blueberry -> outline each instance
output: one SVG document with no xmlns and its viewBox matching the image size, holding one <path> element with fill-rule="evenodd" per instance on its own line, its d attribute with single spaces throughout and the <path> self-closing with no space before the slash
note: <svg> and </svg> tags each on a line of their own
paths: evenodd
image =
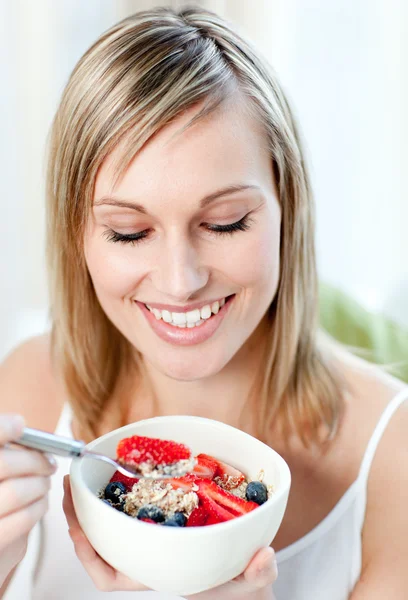
<svg viewBox="0 0 408 600">
<path fill-rule="evenodd" d="M 182 526 L 175 520 L 171 518 L 169 518 L 161 525 L 165 526 L 174 527 L 178 528 Z"/>
<path fill-rule="evenodd" d="M 105 498 L 111 501 L 112 503 L 117 504 L 121 503 L 120 496 L 128 491 L 125 486 L 122 482 L 111 482 L 106 486 L 105 491 Z"/>
<path fill-rule="evenodd" d="M 180 512 L 175 512 L 173 516 L 170 517 L 162 524 L 166 526 L 177 527 L 183 527 L 185 526 L 187 522 L 187 518 L 184 513 Z"/>
<path fill-rule="evenodd" d="M 157 523 L 161 523 L 165 520 L 165 516 L 163 511 L 157 506 L 150 504 L 142 506 L 139 510 L 137 514 L 137 519 L 150 519 Z"/>
<path fill-rule="evenodd" d="M 268 497 L 267 486 L 266 488 L 265 484 L 259 481 L 253 481 L 248 484 L 246 491 L 246 499 L 261 505 L 267 501 Z"/>
<path fill-rule="evenodd" d="M 176 520 L 180 525 L 181 526 L 185 526 L 187 522 L 187 518 L 185 514 L 182 512 L 178 511 L 176 512 L 175 512 L 172 518 Z"/>
</svg>

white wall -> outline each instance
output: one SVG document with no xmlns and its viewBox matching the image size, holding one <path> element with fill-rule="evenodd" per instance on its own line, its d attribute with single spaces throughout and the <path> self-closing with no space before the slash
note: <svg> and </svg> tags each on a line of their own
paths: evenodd
<svg viewBox="0 0 408 600">
<path fill-rule="evenodd" d="M 402 36 L 407 34 L 407 4 L 366 0 L 323 3 L 319 0 L 298 2 L 296 36 L 298 48 L 286 81 L 295 101 L 313 162 L 314 180 L 318 210 L 318 251 L 320 271 L 324 278 L 340 285 L 370 307 L 386 312 L 408 324 L 408 292 L 404 295 L 401 283 L 408 282 L 408 238 L 406 231 L 408 220 L 407 184 L 404 171 L 408 158 L 407 84 L 407 45 Z"/>
<path fill-rule="evenodd" d="M 407 75 L 408 71 L 408 4 L 403 0 L 329 0 L 210 0 L 202 4 L 235 22 L 252 37 L 277 70 L 299 117 L 308 148 L 318 209 L 317 241 L 319 266 L 322 278 L 339 285 L 369 307 L 382 310 L 408 326 L 408 237 L 405 230 L 408 219 L 407 184 L 403 171 L 408 159 Z M 46 327 L 46 280 L 44 266 L 43 154 L 48 128 L 62 88 L 77 59 L 103 30 L 132 11 L 163 3 L 149 0 L 119 0 L 112 2 L 97 0 L 14 0 L 0 4 L 0 55 L 3 61 L 4 93 L 0 94 L 0 158 L 2 182 L 0 232 L 0 358 L 19 340 Z M 172 1 L 173 6 L 182 6 L 184 2 Z"/>
</svg>

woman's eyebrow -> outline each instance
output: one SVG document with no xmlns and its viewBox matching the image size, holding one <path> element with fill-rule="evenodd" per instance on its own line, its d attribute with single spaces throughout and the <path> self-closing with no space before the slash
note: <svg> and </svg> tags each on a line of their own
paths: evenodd
<svg viewBox="0 0 408 600">
<path fill-rule="evenodd" d="M 249 189 L 255 189 L 260 190 L 259 186 L 252 184 L 233 184 L 220 189 L 204 197 L 200 202 L 200 208 L 203 208 L 218 198 L 240 192 Z M 123 199 L 105 196 L 94 202 L 94 206 L 109 205 L 124 208 L 132 209 L 143 214 L 147 214 L 147 210 L 141 204 Z"/>
<path fill-rule="evenodd" d="M 221 189 L 220 189 L 215 192 L 204 197 L 200 202 L 200 207 L 203 208 L 209 204 L 213 201 L 221 197 L 226 195 L 230 195 L 244 190 L 251 189 L 260 189 L 260 187 L 256 185 L 252 184 L 233 184 Z"/>
<path fill-rule="evenodd" d="M 147 210 L 140 204 L 129 201 L 123 199 L 112 197 L 105 196 L 94 201 L 94 206 L 99 206 L 106 205 L 115 206 L 121 208 L 125 208 L 132 209 L 143 214 L 147 214 Z"/>
</svg>

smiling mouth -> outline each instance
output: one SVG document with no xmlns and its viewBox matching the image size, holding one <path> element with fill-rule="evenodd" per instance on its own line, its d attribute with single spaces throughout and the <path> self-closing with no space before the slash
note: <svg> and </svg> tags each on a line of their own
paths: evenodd
<svg viewBox="0 0 408 600">
<path fill-rule="evenodd" d="M 145 304 L 146 308 L 153 314 L 157 320 L 162 320 L 168 324 L 180 328 L 192 328 L 200 326 L 210 319 L 214 315 L 216 315 L 233 296 L 232 295 L 214 302 L 214 303 L 205 305 L 199 309 L 195 309 L 187 312 L 172 312 L 165 310 L 161 310 L 151 307 L 147 304 Z"/>
</svg>

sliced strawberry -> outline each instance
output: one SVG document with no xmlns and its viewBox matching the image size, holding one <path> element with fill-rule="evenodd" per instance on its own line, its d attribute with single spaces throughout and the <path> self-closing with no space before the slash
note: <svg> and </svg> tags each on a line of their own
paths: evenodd
<svg viewBox="0 0 408 600">
<path fill-rule="evenodd" d="M 240 471 L 234 467 L 215 458 L 209 455 L 203 454 L 198 454 L 197 459 L 209 461 L 217 465 L 217 469 L 215 475 L 216 478 L 219 478 L 219 482 L 222 487 L 227 490 L 236 488 L 246 480 L 245 475 Z"/>
<path fill-rule="evenodd" d="M 187 526 L 202 526 L 220 523 L 236 518 L 236 515 L 232 514 L 230 511 L 216 503 L 214 500 L 204 495 L 201 495 L 199 506 L 192 512 L 187 522 Z"/>
<path fill-rule="evenodd" d="M 173 464 L 179 461 L 191 458 L 191 450 L 185 445 L 170 441 L 142 436 L 133 436 L 131 437 L 122 439 L 117 446 L 117 457 L 120 462 L 131 466 L 143 463 L 150 463 L 155 466 L 158 465 Z"/>
<path fill-rule="evenodd" d="M 197 475 L 199 477 L 208 479 L 212 480 L 216 474 L 218 467 L 217 463 L 212 459 L 201 454 L 196 457 L 197 463 L 193 470 L 193 474 Z"/>
<path fill-rule="evenodd" d="M 201 496 L 200 500 L 202 505 L 207 513 L 208 517 L 205 524 L 208 525 L 224 522 L 236 518 L 236 515 L 231 512 L 227 509 L 219 504 L 215 501 L 209 497 Z"/>
<path fill-rule="evenodd" d="M 115 471 L 115 472 L 112 476 L 109 482 L 111 483 L 114 482 L 119 482 L 123 483 L 128 491 L 132 489 L 134 484 L 138 482 L 138 479 L 125 476 L 118 471 Z"/>
<path fill-rule="evenodd" d="M 200 526 L 204 526 L 206 523 L 209 516 L 204 505 L 201 504 L 193 510 L 187 521 L 186 527 Z"/>
<path fill-rule="evenodd" d="M 195 482 L 199 489 L 196 493 L 204 504 L 207 499 L 209 499 L 213 501 L 233 515 L 235 516 L 239 516 L 250 512 L 256 508 L 258 508 L 258 504 L 254 502 L 244 500 L 236 496 L 221 488 L 214 482 L 202 479 L 199 479 Z"/>
<path fill-rule="evenodd" d="M 169 483 L 173 489 L 181 489 L 185 491 L 185 492 L 189 492 L 193 490 L 193 487 L 197 479 L 199 479 L 198 476 L 191 473 L 186 475 L 182 477 L 165 479 L 165 483 Z"/>
</svg>

